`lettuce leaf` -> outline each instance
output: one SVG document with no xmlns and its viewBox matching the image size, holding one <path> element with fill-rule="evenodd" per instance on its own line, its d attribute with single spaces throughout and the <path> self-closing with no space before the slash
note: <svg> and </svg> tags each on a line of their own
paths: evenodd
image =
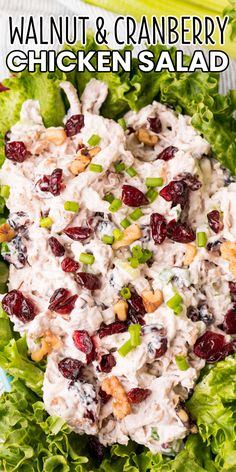
<svg viewBox="0 0 236 472">
<path fill-rule="evenodd" d="M 34 392 L 40 396 L 42 393 L 43 375 L 43 370 L 34 362 L 30 360 L 28 356 L 27 345 L 25 337 L 20 338 L 16 334 L 16 339 L 15 337 L 8 317 L 1 307 L 0 312 L 0 367 L 2 368 L 15 378 L 23 380 L 26 386 L 30 388 Z"/>
<path fill-rule="evenodd" d="M 196 387 L 193 395 L 187 403 L 187 407 L 192 415 L 197 421 L 200 434 L 206 444 L 211 445 L 212 451 L 217 456 L 215 460 L 219 471 L 226 471 L 231 470 L 236 470 L 236 356 L 229 356 L 226 360 L 218 363 L 201 381 Z"/>
</svg>

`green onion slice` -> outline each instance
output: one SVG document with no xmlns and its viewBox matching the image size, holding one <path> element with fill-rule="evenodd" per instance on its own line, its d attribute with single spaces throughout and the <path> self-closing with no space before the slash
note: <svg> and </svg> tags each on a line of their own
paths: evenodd
<svg viewBox="0 0 236 472">
<path fill-rule="evenodd" d="M 145 182 L 147 187 L 158 187 L 163 185 L 163 179 L 159 177 L 158 178 L 154 178 L 148 177 L 150 178 L 146 178 Z"/>
<path fill-rule="evenodd" d="M 48 217 L 40 219 L 39 223 L 40 227 L 47 228 L 51 227 L 53 223 L 53 222 L 52 218 Z"/>
<path fill-rule="evenodd" d="M 80 256 L 79 261 L 85 264 L 92 265 L 94 263 L 95 259 L 95 258 L 92 254 L 86 253 L 81 253 Z"/>
<path fill-rule="evenodd" d="M 133 221 L 137 221 L 139 218 L 143 216 L 143 213 L 141 209 L 139 208 L 135 209 L 129 216 Z"/>
<path fill-rule="evenodd" d="M 127 167 L 126 172 L 131 178 L 136 176 L 137 174 L 137 172 L 132 166 L 128 168 Z"/>
<path fill-rule="evenodd" d="M 102 238 L 102 242 L 103 242 L 108 245 L 112 245 L 114 241 L 114 237 L 109 235 L 103 235 Z"/>
<path fill-rule="evenodd" d="M 121 207 L 122 205 L 122 201 L 119 199 L 117 199 L 115 198 L 110 205 L 109 210 L 109 211 L 113 212 L 117 212 Z"/>
<path fill-rule="evenodd" d="M 101 140 L 101 137 L 99 135 L 95 134 L 94 134 L 89 138 L 88 143 L 89 145 L 93 147 L 99 144 Z"/>
<path fill-rule="evenodd" d="M 185 371 L 188 370 L 189 366 L 189 365 L 185 356 L 181 355 L 176 355 L 175 358 L 176 364 L 181 371 Z"/>
<path fill-rule="evenodd" d="M 66 201 L 64 204 L 64 208 L 66 211 L 77 212 L 78 212 L 79 208 L 79 203 L 78 203 L 74 201 Z"/>
<path fill-rule="evenodd" d="M 95 172 L 100 173 L 103 171 L 103 166 L 99 164 L 93 164 L 93 163 L 89 165 L 89 169 L 91 172 Z"/>
<path fill-rule="evenodd" d="M 198 247 L 205 247 L 207 243 L 207 236 L 205 232 L 198 232 L 197 235 L 197 243 Z"/>
<path fill-rule="evenodd" d="M 129 288 L 127 287 L 123 287 L 120 291 L 120 295 L 126 300 L 131 298 L 131 292 Z"/>
</svg>

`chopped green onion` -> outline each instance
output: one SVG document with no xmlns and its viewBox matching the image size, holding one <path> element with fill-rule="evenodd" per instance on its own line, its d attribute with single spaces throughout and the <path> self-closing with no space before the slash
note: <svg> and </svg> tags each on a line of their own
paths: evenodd
<svg viewBox="0 0 236 472">
<path fill-rule="evenodd" d="M 117 121 L 120 126 L 125 130 L 126 128 L 126 122 L 124 118 L 119 118 L 121 119 L 117 119 L 119 120 Z"/>
<path fill-rule="evenodd" d="M 6 242 L 3 242 L 1 245 L 1 254 L 9 253 L 10 252 L 9 247 Z"/>
<path fill-rule="evenodd" d="M 150 189 L 145 193 L 147 194 L 145 194 L 148 199 L 150 203 L 153 203 L 157 197 L 158 196 L 158 192 L 152 188 L 148 188 Z"/>
<path fill-rule="evenodd" d="M 94 134 L 89 138 L 88 143 L 91 146 L 95 146 L 99 144 L 101 140 L 101 137 L 98 135 Z"/>
<path fill-rule="evenodd" d="M 124 298 L 126 300 L 131 298 L 131 292 L 129 288 L 127 287 L 123 287 L 120 291 L 120 293 L 123 299 Z"/>
<path fill-rule="evenodd" d="M 109 208 L 109 211 L 113 212 L 117 212 L 121 207 L 122 205 L 122 201 L 120 199 L 116 199 L 116 197 L 112 202 Z"/>
<path fill-rule="evenodd" d="M 173 310 L 175 314 L 176 315 L 180 315 L 182 313 L 183 309 L 182 305 L 178 305 L 177 307 L 173 309 Z"/>
<path fill-rule="evenodd" d="M 104 244 L 112 245 L 114 241 L 114 237 L 109 235 L 103 235 L 102 238 L 102 242 L 106 243 Z"/>
<path fill-rule="evenodd" d="M 114 164 L 114 166 L 116 173 L 120 173 L 125 170 L 125 164 L 122 162 L 118 162 Z"/>
<path fill-rule="evenodd" d="M 137 258 L 139 261 L 140 259 L 143 255 L 143 253 L 142 248 L 138 245 L 134 246 L 132 249 L 132 253 L 133 257 Z"/>
<path fill-rule="evenodd" d="M 185 371 L 188 370 L 189 366 L 189 365 L 186 359 L 183 355 L 176 355 L 175 358 L 176 364 L 181 371 Z"/>
<path fill-rule="evenodd" d="M 136 176 L 137 174 L 137 172 L 132 166 L 128 168 L 127 167 L 126 172 L 131 178 Z"/>
<path fill-rule="evenodd" d="M 160 436 L 158 434 L 157 428 L 155 427 L 151 427 L 151 438 L 158 441 L 160 440 Z"/>
<path fill-rule="evenodd" d="M 134 346 L 132 346 L 131 341 L 130 339 L 122 345 L 118 350 L 117 352 L 123 357 L 125 357 L 129 352 L 133 350 Z"/>
<path fill-rule="evenodd" d="M 152 258 L 153 254 L 153 252 L 147 249 L 143 250 L 142 256 L 139 258 L 139 262 L 142 264 L 146 263 L 146 262 Z"/>
<path fill-rule="evenodd" d="M 78 203 L 74 201 L 66 201 L 64 204 L 64 208 L 66 211 L 77 212 L 78 212 L 79 208 L 79 203 Z"/>
<path fill-rule="evenodd" d="M 139 263 L 138 259 L 134 257 L 133 257 L 129 259 L 130 265 L 131 267 L 135 269 L 136 268 L 138 267 Z"/>
<path fill-rule="evenodd" d="M 124 229 L 128 228 L 131 224 L 131 222 L 127 219 L 129 218 L 127 218 L 123 219 L 120 223 L 120 224 Z"/>
<path fill-rule="evenodd" d="M 198 247 L 205 247 L 207 242 L 207 236 L 205 232 L 198 232 L 197 235 L 197 243 Z"/>
<path fill-rule="evenodd" d="M 81 253 L 80 256 L 79 261 L 85 264 L 92 265 L 94 263 L 95 259 L 95 258 L 92 254 L 86 253 Z"/>
<path fill-rule="evenodd" d="M 115 240 L 119 240 L 122 239 L 123 235 L 123 232 L 119 229 L 117 228 L 112 231 L 112 232 L 115 239 Z"/>
<path fill-rule="evenodd" d="M 149 177 L 151 178 L 146 178 L 145 182 L 147 187 L 158 187 L 163 185 L 163 179 L 161 178 L 153 178 Z"/>
<path fill-rule="evenodd" d="M 129 214 L 130 218 L 134 221 L 137 221 L 139 218 L 143 216 L 143 213 L 140 208 L 135 209 L 130 215 Z"/>
<path fill-rule="evenodd" d="M 141 339 L 140 334 L 141 328 L 142 328 L 140 324 L 133 324 L 135 325 L 131 325 L 128 330 L 130 334 L 130 340 L 133 347 L 136 347 L 141 344 Z"/>
<path fill-rule="evenodd" d="M 39 223 L 40 227 L 47 228 L 52 227 L 50 226 L 54 223 L 53 222 L 52 218 L 48 217 L 40 219 Z"/>
<path fill-rule="evenodd" d="M 114 197 L 112 194 L 108 194 L 104 196 L 104 200 L 110 203 L 111 204 L 115 198 Z"/>
<path fill-rule="evenodd" d="M 6 199 L 9 198 L 10 192 L 10 186 L 8 185 L 2 185 L 0 189 L 0 194 L 2 197 Z"/>
<path fill-rule="evenodd" d="M 183 299 L 179 293 L 177 292 L 176 291 L 175 295 L 166 302 L 167 306 L 173 310 L 177 308 L 183 301 Z"/>
<path fill-rule="evenodd" d="M 89 169 L 91 172 L 95 172 L 99 173 L 103 171 L 103 166 L 99 164 L 93 164 L 93 163 L 89 165 Z"/>
</svg>

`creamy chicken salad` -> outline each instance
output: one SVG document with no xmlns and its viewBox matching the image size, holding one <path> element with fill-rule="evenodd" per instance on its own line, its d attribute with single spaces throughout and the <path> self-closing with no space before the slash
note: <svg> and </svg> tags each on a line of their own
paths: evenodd
<svg viewBox="0 0 236 472">
<path fill-rule="evenodd" d="M 47 359 L 43 390 L 45 408 L 49 414 L 61 416 L 76 433 L 96 436 L 103 445 L 126 444 L 131 439 L 155 452 L 170 454 L 181 449 L 183 437 L 198 430 L 183 404 L 193 390 L 204 363 L 214 363 L 235 351 L 232 336 L 235 332 L 236 312 L 232 303 L 236 292 L 236 183 L 211 155 L 210 145 L 190 124 L 190 117 L 179 115 L 170 108 L 155 101 L 138 112 L 129 111 L 119 123 L 99 115 L 100 108 L 107 95 L 107 85 L 93 78 L 85 89 L 80 102 L 72 84 L 65 81 L 60 84 L 70 103 L 70 109 L 64 120 L 64 127 L 45 128 L 37 101 L 27 100 L 22 107 L 20 120 L 6 136 L 6 159 L 0 171 L 0 183 L 11 190 L 6 202 L 9 213 L 7 222 L 0 226 L 0 239 L 4 246 L 4 259 L 10 263 L 9 292 L 3 296 L 2 305 L 14 324 L 14 329 L 26 337 L 32 359 L 38 362 Z"/>
</svg>

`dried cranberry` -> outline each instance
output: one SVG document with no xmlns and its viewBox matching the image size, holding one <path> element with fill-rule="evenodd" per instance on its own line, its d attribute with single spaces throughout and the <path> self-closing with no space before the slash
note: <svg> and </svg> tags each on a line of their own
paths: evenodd
<svg viewBox="0 0 236 472">
<path fill-rule="evenodd" d="M 69 257 L 65 257 L 61 263 L 62 271 L 72 273 L 77 271 L 79 269 L 80 265 L 78 262 Z"/>
<path fill-rule="evenodd" d="M 221 352 L 223 348 L 225 341 L 225 339 L 223 335 L 214 332 L 208 331 L 206 331 L 202 336 L 198 338 L 194 346 L 194 353 L 199 357 L 207 360 Z"/>
<path fill-rule="evenodd" d="M 175 157 L 175 153 L 179 150 L 176 147 L 171 145 L 163 150 L 157 157 L 157 159 L 162 159 L 160 160 L 168 161 Z"/>
<path fill-rule="evenodd" d="M 221 222 L 220 213 L 219 211 L 215 210 L 213 210 L 207 214 L 208 222 L 210 227 L 215 233 L 219 233 L 223 228 L 223 223 Z"/>
<path fill-rule="evenodd" d="M 173 180 L 160 191 L 160 195 L 167 201 L 171 201 L 172 203 L 172 207 L 178 205 L 179 203 L 182 209 L 183 209 L 188 202 L 189 194 L 189 188 L 187 184 L 182 180 L 183 181 L 177 181 Z"/>
<path fill-rule="evenodd" d="M 159 341 L 160 347 L 156 348 L 153 344 L 154 343 L 149 343 L 148 346 L 148 350 L 152 358 L 153 357 L 155 358 L 153 359 L 158 359 L 164 355 L 167 350 L 168 346 L 168 342 L 166 337 L 163 337 L 162 339 L 161 337 Z"/>
<path fill-rule="evenodd" d="M 76 114 L 78 115 L 72 115 L 67 121 L 65 125 L 65 130 L 68 137 L 71 137 L 79 133 L 84 126 L 84 115 L 80 114 Z"/>
<path fill-rule="evenodd" d="M 103 404 L 105 404 L 112 398 L 111 395 L 107 394 L 100 386 L 100 388 L 98 392 L 99 397 L 100 397 Z"/>
<path fill-rule="evenodd" d="M 92 231 L 90 228 L 82 227 L 68 227 L 70 228 L 66 228 L 63 232 L 71 239 L 77 241 L 83 241 L 87 239 L 92 235 Z"/>
<path fill-rule="evenodd" d="M 229 284 L 229 289 L 231 293 L 236 294 L 236 282 L 234 282 L 230 281 Z"/>
<path fill-rule="evenodd" d="M 162 130 L 162 124 L 160 119 L 158 115 L 155 117 L 148 117 L 148 121 L 150 126 L 150 130 L 154 132 L 155 133 L 160 133 Z"/>
<path fill-rule="evenodd" d="M 101 281 L 99 277 L 97 275 L 91 274 L 84 272 L 78 272 L 77 274 L 76 272 L 75 278 L 76 282 L 81 286 L 88 289 L 89 290 L 94 291 L 92 290 L 97 290 L 101 288 Z"/>
<path fill-rule="evenodd" d="M 7 142 L 5 145 L 5 152 L 7 159 L 11 160 L 15 162 L 21 163 L 25 161 L 29 155 L 29 153 L 24 143 L 20 141 L 13 141 L 11 142 Z"/>
<path fill-rule="evenodd" d="M 230 343 L 225 344 L 220 351 L 213 355 L 208 359 L 207 358 L 207 363 L 210 364 L 223 360 L 229 355 L 234 353 L 235 351 L 235 347 L 233 342 L 228 342 Z"/>
<path fill-rule="evenodd" d="M 53 194 L 51 195 L 57 196 L 60 194 L 62 186 L 62 169 L 56 168 L 52 173 L 50 177 L 50 192 Z"/>
<path fill-rule="evenodd" d="M 2 302 L 2 307 L 5 312 L 10 316 L 15 316 L 24 323 L 26 323 L 33 320 L 36 314 L 34 307 L 31 301 L 25 297 L 23 295 L 19 290 L 12 290 L 3 297 Z"/>
<path fill-rule="evenodd" d="M 145 400 L 148 396 L 152 393 L 150 389 L 137 388 L 133 388 L 127 393 L 128 401 L 132 404 L 138 404 Z"/>
<path fill-rule="evenodd" d="M 132 207 L 138 207 L 149 204 L 149 201 L 147 197 L 140 190 L 135 187 L 128 185 L 123 185 L 122 190 L 122 200 L 125 205 Z"/>
<path fill-rule="evenodd" d="M 56 238 L 52 236 L 48 239 L 49 245 L 55 257 L 60 257 L 64 255 L 65 251 L 64 247 L 63 246 Z"/>
<path fill-rule="evenodd" d="M 188 186 L 191 191 L 195 191 L 199 190 L 202 186 L 202 183 L 199 181 L 198 176 L 192 174 L 187 172 L 182 172 L 184 173 L 178 174 L 175 178 L 175 180 L 178 181 L 180 180 L 185 182 Z"/>
<path fill-rule="evenodd" d="M 37 184 L 42 192 L 49 192 L 50 190 L 50 176 L 44 175 L 37 183 Z"/>
<path fill-rule="evenodd" d="M 58 368 L 60 372 L 65 378 L 70 379 L 76 381 L 80 377 L 82 366 L 83 368 L 83 363 L 76 359 L 70 358 L 63 358 L 58 364 Z"/>
<path fill-rule="evenodd" d="M 124 323 L 120 321 L 118 321 L 107 325 L 103 324 L 102 324 L 100 328 L 97 332 L 97 333 L 100 339 L 101 338 L 115 334 L 120 333 L 127 331 L 127 325 Z"/>
<path fill-rule="evenodd" d="M 88 442 L 88 446 L 91 457 L 95 457 L 99 463 L 101 463 L 104 457 L 105 453 L 105 448 L 95 436 L 90 436 Z"/>
<path fill-rule="evenodd" d="M 167 235 L 167 224 L 164 216 L 158 213 L 153 213 L 150 219 L 150 223 L 152 235 L 153 241 L 154 239 L 155 244 L 161 244 L 165 239 Z"/>
<path fill-rule="evenodd" d="M 50 303 L 48 309 L 52 311 L 54 311 L 60 314 L 69 314 L 74 308 L 75 303 L 78 297 L 77 295 L 71 296 L 70 297 L 70 293 L 67 289 L 61 288 L 60 288 L 55 291 L 50 299 Z"/>
<path fill-rule="evenodd" d="M 131 294 L 131 296 L 128 302 L 130 306 L 135 312 L 143 317 L 144 315 L 145 317 L 146 311 L 143 302 L 142 297 L 137 294 L 137 292 L 132 291 Z"/>
<path fill-rule="evenodd" d="M 95 356 L 95 349 L 92 338 L 90 337 L 89 333 L 85 330 L 75 330 L 73 334 L 73 340 L 76 347 L 78 349 L 84 353 L 85 355 L 86 353 L 87 362 L 88 364 L 92 362 L 94 360 Z"/>
<path fill-rule="evenodd" d="M 37 184 L 42 192 L 48 192 L 52 193 L 53 196 L 57 196 L 60 194 L 62 187 L 62 178 L 63 176 L 62 169 L 56 168 L 52 173 L 51 175 L 44 175 L 37 183 Z"/>
<path fill-rule="evenodd" d="M 102 356 L 99 366 L 99 370 L 102 372 L 108 373 L 111 372 L 112 368 L 116 365 L 116 361 L 114 357 L 111 353 L 110 353 Z"/>
<path fill-rule="evenodd" d="M 179 222 L 172 220 L 172 221 L 168 223 L 167 232 L 167 234 L 168 238 L 176 242 L 182 243 L 186 244 L 194 241 L 196 237 L 194 230 L 191 229 L 187 224 Z"/>
<path fill-rule="evenodd" d="M 223 326 L 224 331 L 228 334 L 236 334 L 236 307 L 235 307 L 227 311 L 224 317 Z"/>
</svg>

